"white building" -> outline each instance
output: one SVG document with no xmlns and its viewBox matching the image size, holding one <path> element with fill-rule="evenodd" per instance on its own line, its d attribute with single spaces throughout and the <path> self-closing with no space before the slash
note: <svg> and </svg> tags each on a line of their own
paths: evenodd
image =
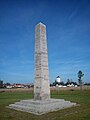
<svg viewBox="0 0 90 120">
<path fill-rule="evenodd" d="M 56 80 L 58 84 L 59 83 L 61 82 L 60 76 L 57 76 Z"/>
</svg>

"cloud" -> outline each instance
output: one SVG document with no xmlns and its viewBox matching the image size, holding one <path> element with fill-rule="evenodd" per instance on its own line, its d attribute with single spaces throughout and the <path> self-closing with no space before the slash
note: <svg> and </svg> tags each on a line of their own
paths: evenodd
<svg viewBox="0 0 90 120">
<path fill-rule="evenodd" d="M 74 18 L 72 17 L 75 17 L 75 15 L 77 15 L 79 8 L 80 7 L 77 7 L 73 10 L 72 11 L 69 15 L 68 19 L 70 20 Z"/>
</svg>

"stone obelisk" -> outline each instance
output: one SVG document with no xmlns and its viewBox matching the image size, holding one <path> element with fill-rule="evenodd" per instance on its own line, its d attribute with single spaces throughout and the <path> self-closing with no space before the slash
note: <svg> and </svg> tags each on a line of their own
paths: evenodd
<svg viewBox="0 0 90 120">
<path fill-rule="evenodd" d="M 49 76 L 48 63 L 48 59 L 47 44 L 46 30 L 46 26 L 44 24 L 40 23 L 36 25 L 35 30 L 35 47 L 34 60 L 35 64 L 34 65 L 34 100 L 46 100 L 50 99 L 50 95 Z"/>
<path fill-rule="evenodd" d="M 71 103 L 70 101 L 66 101 L 63 99 L 55 99 L 51 98 L 50 100 L 50 94 L 49 77 L 48 64 L 48 60 L 47 45 L 46 30 L 46 26 L 44 24 L 40 23 L 36 25 L 35 30 L 35 49 L 34 58 L 35 62 L 34 71 L 34 99 L 22 100 L 19 102 L 15 102 L 14 104 L 10 104 L 10 105 L 6 107 L 13 109 L 22 111 L 35 114 L 37 115 L 41 115 L 46 113 L 49 112 L 58 110 L 74 106 L 77 104 L 75 103 Z"/>
</svg>

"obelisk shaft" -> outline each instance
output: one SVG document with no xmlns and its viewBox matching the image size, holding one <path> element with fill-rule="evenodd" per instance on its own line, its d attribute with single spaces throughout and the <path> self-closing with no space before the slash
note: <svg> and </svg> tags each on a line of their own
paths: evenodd
<svg viewBox="0 0 90 120">
<path fill-rule="evenodd" d="M 44 24 L 40 23 L 36 25 L 35 30 L 35 52 L 34 59 L 35 63 L 34 68 L 34 82 L 35 80 L 34 87 L 34 100 L 46 100 L 50 99 L 50 88 L 49 83 L 50 85 L 49 81 L 49 77 L 48 62 L 48 58 L 47 47 L 46 32 L 46 26 Z"/>
</svg>

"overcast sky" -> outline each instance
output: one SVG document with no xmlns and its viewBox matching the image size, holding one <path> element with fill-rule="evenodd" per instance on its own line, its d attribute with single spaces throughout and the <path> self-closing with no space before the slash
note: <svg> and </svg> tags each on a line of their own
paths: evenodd
<svg viewBox="0 0 90 120">
<path fill-rule="evenodd" d="M 0 0 L 0 79 L 4 80 L 4 82 L 17 83 L 33 83 L 34 81 L 34 35 L 35 25 L 41 22 L 45 24 L 47 29 L 47 39 L 48 47 L 49 67 L 49 71 L 50 81 L 53 82 L 56 78 L 59 75 L 64 82 L 67 81 L 68 78 L 73 80 L 77 82 L 77 74 L 80 69 L 84 74 L 83 81 L 86 82 L 90 82 L 90 0 Z"/>
</svg>

